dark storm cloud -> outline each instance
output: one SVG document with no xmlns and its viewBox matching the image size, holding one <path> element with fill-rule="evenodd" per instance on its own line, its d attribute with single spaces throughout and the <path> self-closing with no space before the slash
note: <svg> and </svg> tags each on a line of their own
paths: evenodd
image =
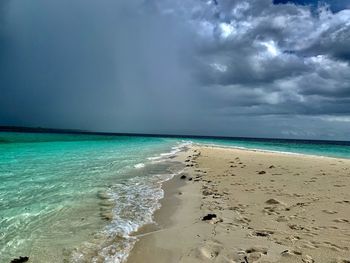
<svg viewBox="0 0 350 263">
<path fill-rule="evenodd" d="M 207 29 L 205 37 L 216 39 L 218 41 L 211 41 L 209 46 L 204 46 L 201 52 L 204 68 L 201 72 L 207 79 L 209 85 L 215 84 L 217 89 L 226 89 L 223 95 L 227 101 L 228 90 L 232 90 L 232 96 L 236 97 L 240 94 L 237 89 L 256 91 L 253 96 L 260 94 L 256 100 L 258 105 L 269 100 L 261 100 L 265 95 L 270 97 L 270 103 L 277 105 L 285 101 L 298 100 L 308 106 L 308 95 L 314 95 L 344 98 L 350 96 L 349 65 L 346 60 L 348 50 L 345 46 L 348 41 L 350 10 L 345 10 L 335 14 L 324 8 L 320 9 L 315 16 L 308 8 L 292 5 L 282 6 L 273 6 L 267 3 L 257 14 L 255 1 L 237 2 L 233 9 L 229 23 L 213 19 L 208 24 L 201 24 Z M 317 48 L 316 44 L 325 46 Z M 280 112 L 285 112 L 283 107 Z"/>
<path fill-rule="evenodd" d="M 325 0 L 321 1 L 317 0 L 273 0 L 274 4 L 281 4 L 292 3 L 300 5 L 307 5 L 311 6 L 315 8 L 321 4 L 325 4 L 329 5 L 330 9 L 334 12 L 336 12 L 340 11 L 344 9 L 348 9 L 350 8 L 350 4 L 349 1 L 345 0 Z"/>
<path fill-rule="evenodd" d="M 346 1 L 337 3 L 337 13 L 323 5 L 307 6 L 299 3 L 275 4 L 270 0 L 226 0 L 206 1 L 196 0 L 184 1 L 162 0 L 103 1 L 83 0 L 72 1 L 34 0 L 29 3 L 18 0 L 12 0 L 1 6 L 0 10 L 3 14 L 0 29 L 0 123 L 93 129 L 125 132 L 182 133 L 213 135 L 261 136 L 348 139 L 350 108 L 350 59 L 348 44 L 350 40 L 350 10 L 346 10 Z"/>
<path fill-rule="evenodd" d="M 115 1 L 109 0 L 97 1 L 87 0 L 67 1 L 36 0 L 29 2 L 14 0 L 8 3 L 2 32 L 6 37 L 3 42 L 0 78 L 1 84 L 0 111 L 15 123 L 73 127 L 83 127 L 87 129 L 105 129 L 132 130 L 148 126 L 140 123 L 166 120 L 165 116 L 176 121 L 177 114 L 183 114 L 187 106 L 185 94 L 191 97 L 191 91 L 186 90 L 192 82 L 186 68 L 186 54 L 192 48 L 185 31 L 179 24 L 154 12 L 152 8 L 141 1 Z"/>
<path fill-rule="evenodd" d="M 340 18 L 338 22 L 331 25 L 326 29 L 319 35 L 317 40 L 315 41 L 309 46 L 304 50 L 306 54 L 319 55 L 329 55 L 337 59 L 346 61 L 350 61 L 350 51 L 349 47 L 350 39 L 350 31 L 349 16 L 350 10 L 346 11 L 343 11 L 344 15 Z"/>
</svg>

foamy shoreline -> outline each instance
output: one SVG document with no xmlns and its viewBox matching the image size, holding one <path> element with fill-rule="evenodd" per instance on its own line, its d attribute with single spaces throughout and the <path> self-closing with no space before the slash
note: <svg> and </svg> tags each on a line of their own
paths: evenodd
<svg viewBox="0 0 350 263">
<path fill-rule="evenodd" d="M 180 153 L 177 159 L 187 165 L 185 172 L 186 179 L 182 179 L 178 176 L 164 184 L 165 198 L 161 200 L 162 206 L 155 214 L 157 224 L 141 230 L 138 240 L 127 262 L 239 262 L 300 262 L 346 262 L 350 257 L 350 225 L 346 218 L 350 218 L 350 196 L 347 190 L 350 185 L 350 160 L 337 158 L 254 150 L 193 144 L 187 152 Z M 207 214 L 212 216 L 209 220 L 203 220 Z"/>
</svg>

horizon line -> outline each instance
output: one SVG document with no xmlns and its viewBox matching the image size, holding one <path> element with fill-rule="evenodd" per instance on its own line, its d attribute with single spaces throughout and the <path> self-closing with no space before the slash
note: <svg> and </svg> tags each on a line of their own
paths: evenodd
<svg viewBox="0 0 350 263">
<path fill-rule="evenodd" d="M 0 132 L 8 132 L 31 133 L 71 134 L 91 135 L 104 136 L 118 136 L 151 137 L 181 138 L 192 138 L 213 139 L 234 140 L 232 139 L 251 140 L 270 140 L 293 141 L 304 141 L 327 142 L 344 142 L 349 143 L 350 141 L 344 140 L 338 140 L 310 139 L 306 139 L 284 138 L 262 137 L 227 136 L 201 135 L 176 134 L 148 133 L 144 133 L 110 132 L 94 131 L 77 129 L 57 128 L 32 127 L 28 126 L 18 126 L 4 125 L 0 125 Z"/>
</svg>

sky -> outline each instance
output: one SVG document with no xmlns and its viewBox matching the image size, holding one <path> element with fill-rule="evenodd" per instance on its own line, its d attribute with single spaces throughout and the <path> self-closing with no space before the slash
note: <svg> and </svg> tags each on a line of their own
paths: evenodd
<svg viewBox="0 0 350 263">
<path fill-rule="evenodd" d="M 112 132 L 260 137 L 340 140 L 350 140 L 350 0 L 317 1 L 305 0 L 125 0 L 34 0 L 30 1 L 14 0 L 3 0 L 0 4 L 0 125 L 79 129 Z"/>
<path fill-rule="evenodd" d="M 315 0 L 293 0 L 295 1 L 287 0 L 274 0 L 273 3 L 277 4 L 281 3 L 284 4 L 289 3 L 287 2 L 294 3 L 300 5 L 307 5 L 315 9 L 321 5 L 328 5 L 329 8 L 334 12 L 338 12 L 342 10 L 350 7 L 350 1 L 348 0 L 325 0 L 321 1 Z"/>
</svg>

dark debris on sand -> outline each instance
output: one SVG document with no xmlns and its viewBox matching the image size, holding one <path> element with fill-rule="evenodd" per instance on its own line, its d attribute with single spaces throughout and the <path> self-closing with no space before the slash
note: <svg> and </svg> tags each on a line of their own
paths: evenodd
<svg viewBox="0 0 350 263">
<path fill-rule="evenodd" d="M 217 217 L 216 214 L 208 214 L 202 218 L 202 221 L 207 221 Z"/>
<path fill-rule="evenodd" d="M 10 263 L 19 263 L 28 262 L 29 258 L 30 257 L 25 256 L 23 257 L 21 256 L 18 258 L 13 259 Z"/>
</svg>

